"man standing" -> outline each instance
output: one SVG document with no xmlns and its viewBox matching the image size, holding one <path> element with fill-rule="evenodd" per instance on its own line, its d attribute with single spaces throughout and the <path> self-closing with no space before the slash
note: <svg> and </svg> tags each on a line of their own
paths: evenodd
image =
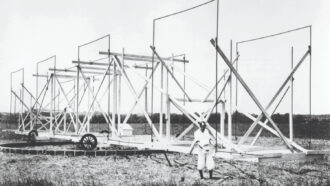
<svg viewBox="0 0 330 186">
<path fill-rule="evenodd" d="M 211 179 L 212 179 L 212 175 L 215 165 L 213 157 L 215 153 L 214 145 L 214 141 L 206 128 L 206 124 L 203 120 L 198 123 L 199 124 L 199 128 L 194 134 L 194 141 L 191 147 L 190 153 L 192 153 L 193 149 L 197 144 L 198 148 L 198 163 L 197 168 L 199 172 L 201 179 L 204 179 L 203 173 L 203 169 L 206 167 L 209 172 L 210 178 Z"/>
</svg>

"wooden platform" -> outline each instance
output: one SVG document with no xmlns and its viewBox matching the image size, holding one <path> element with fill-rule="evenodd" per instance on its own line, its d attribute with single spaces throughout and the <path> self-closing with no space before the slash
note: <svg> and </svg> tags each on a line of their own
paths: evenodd
<svg viewBox="0 0 330 186">
<path fill-rule="evenodd" d="M 216 158 L 221 158 L 231 160 L 259 162 L 282 161 L 289 161 L 293 160 L 304 161 L 311 161 L 315 160 L 322 159 L 328 154 L 330 154 L 330 150 L 308 150 L 305 152 L 292 152 L 284 146 L 267 147 L 244 145 L 240 148 L 244 151 L 240 153 L 228 150 L 229 149 L 218 149 L 215 155 Z M 174 138 L 168 142 L 168 140 L 158 141 L 153 141 L 150 135 L 143 135 L 123 136 L 119 138 L 109 138 L 107 135 L 98 133 L 92 133 L 97 137 L 98 141 L 98 146 L 101 150 L 105 147 L 109 147 L 111 145 L 117 145 L 130 147 L 134 147 L 140 150 L 146 150 L 165 152 L 169 152 L 188 153 L 192 141 L 175 141 Z M 73 142 L 77 142 L 81 139 L 82 135 L 70 134 L 71 133 L 53 135 L 48 132 L 40 132 L 38 138 L 39 141 L 46 140 L 54 141 L 63 140 L 68 140 Z M 196 148 L 192 153 L 197 154 Z M 102 154 L 102 152 L 98 152 Z"/>
<path fill-rule="evenodd" d="M 290 161 L 294 160 L 301 161 L 308 161 L 319 160 L 324 159 L 325 155 L 330 154 L 330 151 L 311 150 L 307 150 L 307 152 L 292 152 L 284 146 L 267 147 L 255 146 L 246 145 L 241 147 L 244 149 L 244 153 L 239 153 L 231 151 L 227 149 L 218 149 L 215 155 L 216 158 L 221 158 L 231 160 L 258 162 L 281 161 Z M 160 150 L 183 153 L 188 153 L 190 144 L 193 142 L 189 141 L 174 141 L 174 140 L 170 143 L 155 142 L 151 142 L 150 136 L 134 136 L 130 137 L 124 137 L 120 139 L 111 139 L 107 142 L 110 144 L 113 144 L 134 147 Z M 197 150 L 193 150 L 193 154 L 197 154 Z"/>
</svg>

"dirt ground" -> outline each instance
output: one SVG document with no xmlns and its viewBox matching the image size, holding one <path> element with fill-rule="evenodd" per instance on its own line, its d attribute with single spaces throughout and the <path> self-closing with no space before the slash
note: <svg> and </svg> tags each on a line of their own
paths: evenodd
<svg viewBox="0 0 330 186">
<path fill-rule="evenodd" d="M 24 180 L 28 179 L 47 180 L 47 184 L 58 185 L 298 185 L 330 185 L 330 165 L 328 157 L 324 160 L 315 162 L 301 162 L 297 161 L 283 162 L 257 163 L 216 159 L 216 167 L 214 171 L 214 179 L 208 179 L 208 172 L 204 172 L 205 180 L 200 180 L 199 175 L 196 169 L 197 157 L 194 155 L 175 153 L 167 153 L 170 165 L 163 154 L 159 154 L 126 156 L 89 157 L 86 156 L 78 157 L 39 155 L 25 155 L 4 153 L 0 152 L 0 185 L 5 185 L 9 182 L 20 180 L 24 183 Z M 5 143 L 23 140 L 16 136 L 14 139 L 6 133 L 0 135 L 0 143 Z M 329 141 L 314 141 L 315 147 L 319 148 L 325 145 L 329 145 Z"/>
<path fill-rule="evenodd" d="M 73 183 L 79 185 L 185 185 L 216 185 L 220 184 L 229 185 L 307 185 L 313 184 L 326 185 L 330 184 L 329 177 L 330 173 L 328 160 L 317 162 L 306 163 L 294 162 L 276 162 L 264 164 L 247 162 L 229 161 L 220 159 L 216 159 L 216 166 L 214 175 L 215 179 L 210 179 L 200 180 L 195 164 L 197 160 L 195 156 L 191 156 L 177 153 L 173 154 L 168 154 L 171 166 L 167 162 L 164 154 L 155 154 L 148 156 L 134 156 L 80 157 L 53 156 L 45 155 L 24 155 L 0 153 L 0 182 L 5 182 L 6 180 L 31 179 L 29 178 L 44 179 L 50 181 L 56 185 L 72 185 Z M 204 176 L 208 178 L 207 171 Z"/>
</svg>

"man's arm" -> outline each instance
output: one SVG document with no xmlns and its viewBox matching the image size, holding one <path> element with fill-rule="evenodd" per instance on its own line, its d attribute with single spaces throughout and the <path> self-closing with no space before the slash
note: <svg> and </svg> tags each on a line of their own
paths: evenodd
<svg viewBox="0 0 330 186">
<path fill-rule="evenodd" d="M 216 140 L 211 136 L 209 131 L 207 129 L 207 131 L 209 138 L 209 143 L 214 146 L 216 146 Z"/>
<path fill-rule="evenodd" d="M 196 144 L 197 143 L 200 141 L 195 139 L 192 143 L 189 148 L 189 152 L 188 150 L 189 154 L 191 154 Z"/>
<path fill-rule="evenodd" d="M 212 138 L 210 138 L 209 141 L 210 144 L 214 146 L 216 145 L 216 143 L 214 139 Z"/>
</svg>

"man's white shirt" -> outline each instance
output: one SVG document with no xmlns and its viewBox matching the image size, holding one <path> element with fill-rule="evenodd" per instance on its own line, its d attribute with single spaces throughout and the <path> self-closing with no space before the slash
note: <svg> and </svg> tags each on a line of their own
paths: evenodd
<svg viewBox="0 0 330 186">
<path fill-rule="evenodd" d="M 210 144 L 210 141 L 211 137 L 208 130 L 206 128 L 203 133 L 200 129 L 196 131 L 195 130 L 194 137 L 196 141 L 200 141 L 199 142 L 198 144 L 203 147 L 204 146 Z"/>
</svg>

